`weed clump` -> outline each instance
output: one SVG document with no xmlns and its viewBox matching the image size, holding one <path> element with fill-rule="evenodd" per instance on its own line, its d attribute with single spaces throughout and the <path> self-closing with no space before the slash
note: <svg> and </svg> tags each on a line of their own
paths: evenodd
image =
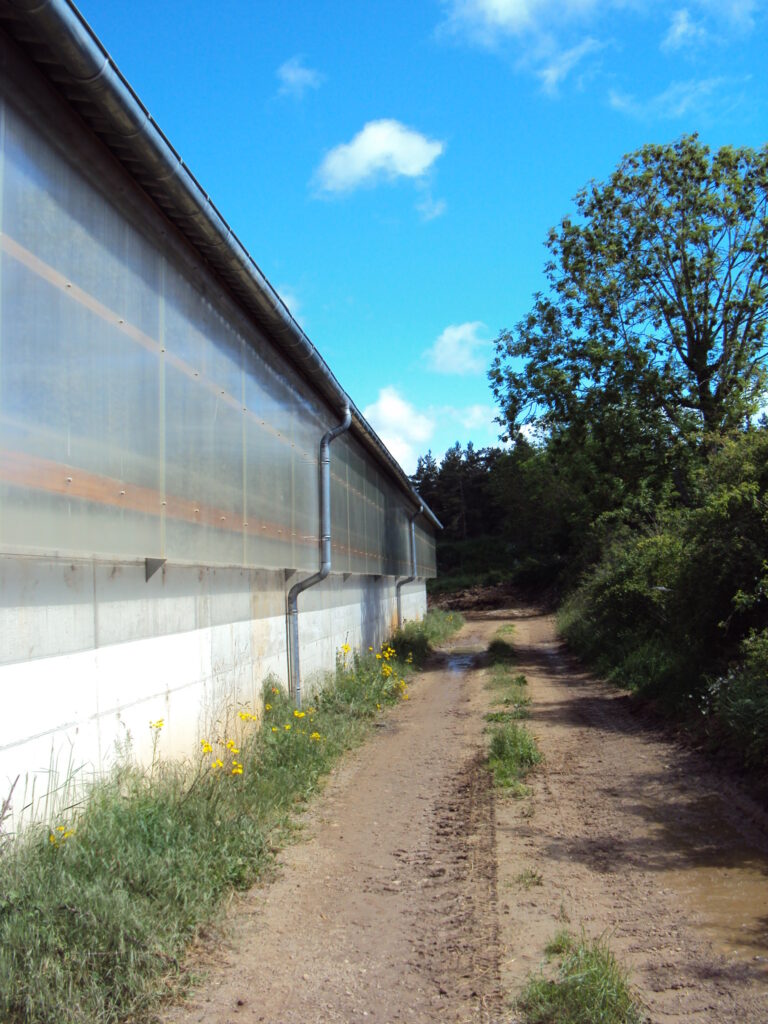
<svg viewBox="0 0 768 1024">
<path fill-rule="evenodd" d="M 531 769 L 542 761 L 542 755 L 532 734 L 522 725 L 509 721 L 497 726 L 492 730 L 489 747 L 489 766 L 493 774 L 496 785 L 521 795 L 525 791 L 523 784 Z"/>
<path fill-rule="evenodd" d="M 485 717 L 486 721 L 500 723 L 528 718 L 530 714 L 529 707 L 531 699 L 527 692 L 527 677 L 522 673 L 514 671 L 515 653 L 511 644 L 503 638 L 513 634 L 515 628 L 511 623 L 498 630 L 488 649 L 488 657 L 489 665 L 485 687 L 495 694 L 494 704 L 503 706 L 503 710 L 489 712 Z"/>
<path fill-rule="evenodd" d="M 546 949 L 548 956 L 562 957 L 556 977 L 547 979 L 542 973 L 532 976 L 516 1005 L 526 1024 L 642 1024 L 643 1017 L 629 986 L 627 973 L 617 962 L 604 940 L 589 941 L 583 935 L 577 940 L 566 931 L 558 933 Z"/>
</svg>

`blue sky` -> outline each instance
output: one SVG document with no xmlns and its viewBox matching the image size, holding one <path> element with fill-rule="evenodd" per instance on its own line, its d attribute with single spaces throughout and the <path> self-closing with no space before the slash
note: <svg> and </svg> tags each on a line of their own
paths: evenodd
<svg viewBox="0 0 768 1024">
<path fill-rule="evenodd" d="M 408 471 L 429 447 L 439 457 L 454 441 L 494 444 L 498 435 L 486 373 L 495 336 L 524 316 L 543 281 L 546 231 L 572 209 L 571 196 L 589 180 L 606 178 L 623 155 L 648 142 L 665 142 L 696 130 L 707 144 L 762 146 L 767 138 L 766 0 L 688 0 L 683 4 L 638 0 L 340 0 L 234 2 L 81 0 L 80 9 L 161 127 L 279 292 L 345 387 Z"/>
</svg>

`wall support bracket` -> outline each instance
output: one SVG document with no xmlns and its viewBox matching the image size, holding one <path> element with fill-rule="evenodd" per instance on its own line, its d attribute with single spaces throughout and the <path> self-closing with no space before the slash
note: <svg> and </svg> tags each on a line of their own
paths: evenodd
<svg viewBox="0 0 768 1024">
<path fill-rule="evenodd" d="M 151 558 L 147 557 L 145 560 L 145 581 L 147 581 L 161 568 L 166 564 L 167 559 L 163 558 Z"/>
</svg>

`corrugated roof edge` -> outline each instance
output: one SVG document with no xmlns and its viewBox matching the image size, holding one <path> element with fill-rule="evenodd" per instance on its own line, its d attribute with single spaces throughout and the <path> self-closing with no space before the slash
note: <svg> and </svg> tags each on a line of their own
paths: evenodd
<svg viewBox="0 0 768 1024">
<path fill-rule="evenodd" d="M 422 505 L 426 516 L 438 529 L 443 526 L 412 486 L 404 471 L 341 386 L 330 369 L 259 268 L 137 96 L 83 16 L 70 0 L 0 0 L 0 22 L 154 201 L 207 262 L 248 313 L 265 330 L 270 340 L 334 409 L 340 410 L 348 402 L 352 412 L 353 430 L 415 505 Z"/>
</svg>

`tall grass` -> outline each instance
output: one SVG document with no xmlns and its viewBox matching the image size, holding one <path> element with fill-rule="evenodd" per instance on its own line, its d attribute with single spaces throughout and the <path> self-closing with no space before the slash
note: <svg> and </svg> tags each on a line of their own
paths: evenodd
<svg viewBox="0 0 768 1024">
<path fill-rule="evenodd" d="M 603 940 L 589 941 L 582 935 L 578 941 L 566 932 L 560 932 L 547 948 L 547 954 L 562 957 L 556 978 L 546 978 L 543 973 L 531 977 L 517 1004 L 525 1024 L 641 1024 L 643 1017 L 629 987 L 627 972 L 620 966 Z"/>
<path fill-rule="evenodd" d="M 248 887 L 263 873 L 290 829 L 293 812 L 310 797 L 341 752 L 363 739 L 368 723 L 387 706 L 408 698 L 407 676 L 432 639 L 461 624 L 430 614 L 423 624 L 408 624 L 390 647 L 356 654 L 345 648 L 339 653 L 336 672 L 308 709 L 299 712 L 278 686 L 267 686 L 261 708 L 239 709 L 230 735 L 204 737 L 196 763 L 167 763 L 155 759 L 148 771 L 127 764 L 94 787 L 76 819 L 58 821 L 53 827 L 31 826 L 14 842 L 5 844 L 0 855 L 0 1019 L 6 1024 L 84 1024 L 150 1020 L 159 998 L 183 984 L 182 960 L 186 946 L 205 923 L 213 921 L 225 894 Z M 157 734 L 163 722 L 151 723 Z"/>
</svg>

